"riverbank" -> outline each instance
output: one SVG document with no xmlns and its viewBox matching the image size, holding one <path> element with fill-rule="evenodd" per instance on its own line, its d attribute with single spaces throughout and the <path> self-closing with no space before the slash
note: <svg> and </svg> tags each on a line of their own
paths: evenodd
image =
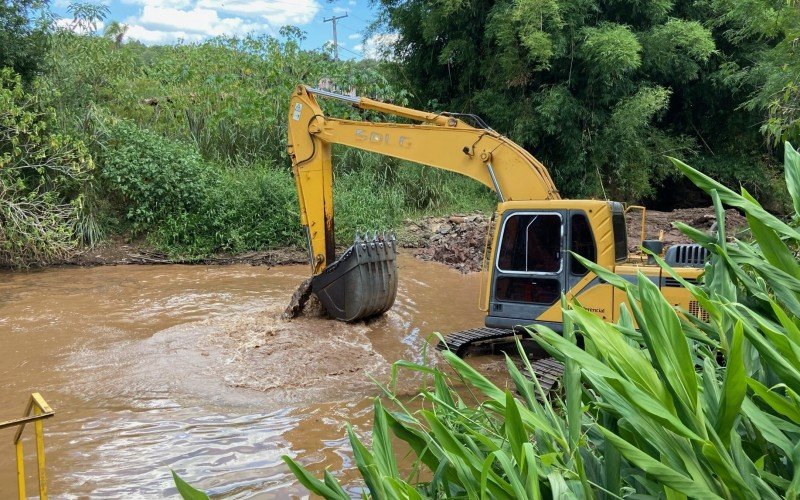
<svg viewBox="0 0 800 500">
<path fill-rule="evenodd" d="M 447 217 L 432 217 L 404 220 L 402 228 L 397 232 L 399 247 L 409 249 L 409 253 L 422 260 L 440 262 L 463 273 L 480 271 L 485 245 L 489 217 L 482 214 L 457 214 Z M 61 260 L 53 262 L 48 267 L 80 266 L 186 264 L 215 265 L 246 264 L 256 266 L 277 266 L 308 263 L 307 249 L 295 246 L 236 254 L 218 254 L 199 259 L 185 259 L 160 252 L 144 241 L 132 242 L 122 238 L 115 238 Z M 696 228 L 707 231 L 711 229 L 716 220 L 713 207 L 674 210 L 670 212 L 647 211 L 645 237 L 649 239 L 663 238 L 667 246 L 682 243 L 690 243 L 689 239 L 673 226 L 673 222 L 682 222 Z M 641 217 L 638 211 L 630 214 L 628 221 L 628 246 L 631 253 L 639 253 L 641 226 Z M 744 217 L 734 210 L 726 210 L 726 229 L 729 236 L 735 235 L 747 225 Z"/>
</svg>

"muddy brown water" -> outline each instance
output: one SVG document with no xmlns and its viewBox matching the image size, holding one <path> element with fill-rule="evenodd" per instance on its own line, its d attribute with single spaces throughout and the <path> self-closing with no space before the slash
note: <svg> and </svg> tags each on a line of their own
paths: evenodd
<svg viewBox="0 0 800 500">
<path fill-rule="evenodd" d="M 280 458 L 284 453 L 299 459 L 318 475 L 327 467 L 357 492 L 357 476 L 344 429 L 349 420 L 361 434 L 367 430 L 377 389 L 368 377 L 386 380 L 391 363 L 399 359 L 418 360 L 426 338 L 432 331 L 449 331 L 481 325 L 483 314 L 477 309 L 479 274 L 463 275 L 444 265 L 399 256 L 400 282 L 397 301 L 389 313 L 367 324 L 348 325 L 313 317 L 284 321 L 279 316 L 297 284 L 308 275 L 307 266 L 259 267 L 243 266 L 132 266 L 52 269 L 22 273 L 0 272 L 0 420 L 19 416 L 31 391 L 40 391 L 57 413 L 45 426 L 50 495 L 60 498 L 148 498 L 175 495 L 170 469 L 214 495 L 236 498 L 266 498 L 307 495 Z M 16 496 L 12 440 L 13 430 L 0 430 L 0 500 Z M 35 492 L 35 460 L 30 428 L 26 442 L 29 493 Z"/>
</svg>

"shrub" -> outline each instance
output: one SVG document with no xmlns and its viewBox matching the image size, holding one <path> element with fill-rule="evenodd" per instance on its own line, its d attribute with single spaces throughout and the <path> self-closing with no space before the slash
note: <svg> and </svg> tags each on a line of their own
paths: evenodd
<svg viewBox="0 0 800 500">
<path fill-rule="evenodd" d="M 515 498 L 623 496 L 718 498 L 797 498 L 800 493 L 800 284 L 799 230 L 769 214 L 743 189 L 740 195 L 677 160 L 677 167 L 714 200 L 721 229 L 724 225 L 723 203 L 745 211 L 754 242 L 727 241 L 724 229 L 712 236 L 680 224 L 680 229 L 712 253 L 701 287 L 684 281 L 659 259 L 663 268 L 682 283 L 709 315 L 706 322 L 686 311 L 676 311 L 649 279 L 641 274 L 637 283 L 630 283 L 586 260 L 587 267 L 629 296 L 618 323 L 607 323 L 575 303 L 563 302 L 565 336 L 541 326 L 531 333 L 537 342 L 565 364 L 564 397 L 548 401 L 535 377 L 530 381 L 509 357 L 505 360 L 518 397 L 498 387 L 449 351 L 443 354 L 455 376 L 419 363 L 397 362 L 394 370 L 408 369 L 428 374 L 433 384 L 424 388 L 414 410 L 388 387 L 382 387 L 383 398 L 376 400 L 371 448 L 347 427 L 356 463 L 371 498 L 471 497 Z M 328 498 L 350 498 L 330 472 L 320 481 L 289 457 L 283 458 L 301 482 L 313 492 Z M 785 170 L 796 218 L 800 218 L 800 156 L 787 144 Z M 401 474 L 391 435 L 408 445 L 414 458 L 411 473 Z M 519 343 L 523 367 L 532 371 Z M 577 334 L 584 337 L 585 349 L 577 347 Z M 469 391 L 453 390 L 462 381 Z"/>
<path fill-rule="evenodd" d="M 397 227 L 402 220 L 403 194 L 391 184 L 382 184 L 377 182 L 375 174 L 368 170 L 360 170 L 337 176 L 335 180 L 334 191 L 335 226 L 337 239 L 342 245 L 351 243 L 355 232 L 391 229 Z"/>
<path fill-rule="evenodd" d="M 55 132 L 53 111 L 43 105 L 37 92 L 26 92 L 23 88 L 21 77 L 7 68 L 0 71 L 0 266 L 21 266 L 44 263 L 66 256 L 77 248 L 81 236 L 75 231 L 83 220 L 81 185 L 90 179 L 94 165 L 83 143 L 69 136 Z"/>
<path fill-rule="evenodd" d="M 201 206 L 192 213 L 182 212 L 173 214 L 166 218 L 152 237 L 159 246 L 172 254 L 180 254 L 186 257 L 200 257 L 217 252 L 243 252 L 289 245 L 301 244 L 304 240 L 300 225 L 294 183 L 289 173 L 262 165 L 246 168 L 223 168 L 212 188 L 208 190 Z"/>
<path fill-rule="evenodd" d="M 167 218 L 196 212 L 202 205 L 209 186 L 213 181 L 211 168 L 194 149 L 179 142 L 170 140 L 127 121 L 121 120 L 110 123 L 102 132 L 99 159 L 101 167 L 100 177 L 114 207 L 136 234 L 152 227 Z"/>
</svg>

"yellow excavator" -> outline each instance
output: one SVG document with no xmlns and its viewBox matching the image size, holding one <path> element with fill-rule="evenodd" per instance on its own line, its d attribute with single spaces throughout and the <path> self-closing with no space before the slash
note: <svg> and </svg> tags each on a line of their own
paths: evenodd
<svg viewBox="0 0 800 500">
<path fill-rule="evenodd" d="M 472 343 L 509 337 L 517 327 L 540 323 L 561 331 L 561 295 L 578 299 L 585 308 L 607 321 L 615 321 L 626 296 L 591 272 L 573 254 L 577 254 L 631 281 L 640 271 L 653 281 L 672 304 L 696 314 L 703 314 L 686 289 L 656 265 L 629 257 L 625 209 L 620 202 L 600 200 L 562 200 L 546 168 L 526 150 L 487 126 L 478 116 L 450 113 L 429 113 L 374 100 L 299 85 L 291 97 L 288 120 L 288 146 L 299 199 L 301 223 L 306 228 L 312 269 L 311 289 L 331 316 L 342 321 L 355 321 L 384 313 L 393 305 L 397 290 L 396 240 L 387 234 L 357 235 L 353 244 L 337 259 L 334 226 L 332 144 L 340 144 L 470 176 L 493 190 L 500 199 L 488 230 L 481 284 L 480 308 L 486 312 L 484 327 L 446 335 L 446 346 L 461 356 Z M 666 250 L 665 259 L 684 278 L 693 282 L 699 275 L 708 256 L 700 245 L 675 245 Z M 400 118 L 403 122 L 356 121 L 325 116 L 316 98 L 338 99 L 357 108 Z M 643 242 L 659 250 L 657 241 Z"/>
</svg>

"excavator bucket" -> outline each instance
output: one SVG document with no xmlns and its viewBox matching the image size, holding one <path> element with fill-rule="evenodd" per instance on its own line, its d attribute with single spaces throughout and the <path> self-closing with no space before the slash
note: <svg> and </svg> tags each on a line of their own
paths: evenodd
<svg viewBox="0 0 800 500">
<path fill-rule="evenodd" d="M 396 244 L 395 237 L 375 233 L 372 237 L 356 235 L 354 243 L 338 260 L 328 266 L 319 274 L 313 277 L 311 285 L 313 293 L 319 298 L 329 315 L 339 320 L 351 322 L 379 315 L 391 308 L 395 300 L 397 287 Z"/>
</svg>

